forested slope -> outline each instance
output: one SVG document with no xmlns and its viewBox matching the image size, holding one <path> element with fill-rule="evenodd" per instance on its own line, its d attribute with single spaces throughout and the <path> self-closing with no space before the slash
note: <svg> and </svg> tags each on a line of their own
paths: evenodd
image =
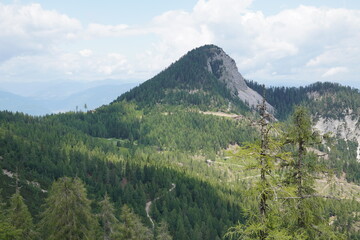
<svg viewBox="0 0 360 240">
<path fill-rule="evenodd" d="M 221 51 L 211 44 L 192 51 L 153 78 L 121 96 L 116 100 L 93 111 L 56 114 L 43 117 L 33 117 L 19 113 L 0 112 L 0 167 L 2 171 L 0 184 L 2 200 L 5 204 L 0 204 L 0 236 L 8 226 L 13 236 L 30 232 L 17 230 L 15 224 L 7 225 L 14 216 L 9 213 L 15 201 L 21 203 L 21 195 L 29 209 L 38 233 L 33 239 L 42 236 L 53 236 L 45 229 L 51 229 L 51 204 L 62 187 L 66 186 L 79 191 L 75 196 L 81 196 L 90 216 L 98 221 L 91 223 L 90 219 L 87 228 L 94 223 L 97 237 L 110 232 L 103 218 L 103 207 L 113 205 L 113 222 L 119 222 L 115 231 L 119 239 L 132 239 L 124 237 L 130 227 L 123 224 L 126 218 L 137 219 L 135 225 L 157 239 L 161 239 L 157 231 L 165 225 L 174 240 L 199 239 L 222 239 L 231 226 L 253 223 L 258 201 L 261 187 L 255 184 L 259 177 L 254 160 L 258 159 L 252 151 L 262 138 L 265 131 L 259 126 L 259 115 L 263 116 L 263 123 L 271 123 L 267 110 L 258 112 L 240 100 L 230 82 L 222 81 L 219 69 L 222 62 L 209 54 L 208 49 Z M 357 90 L 327 83 L 317 83 L 307 87 L 295 88 L 267 88 L 266 99 L 276 110 L 276 116 L 280 121 L 271 127 L 276 138 L 271 144 L 288 153 L 274 156 L 276 161 L 265 167 L 274 167 L 265 171 L 276 183 L 274 192 L 286 186 L 292 194 L 293 199 L 305 197 L 295 195 L 293 174 L 296 169 L 295 163 L 299 150 L 296 140 L 289 148 L 289 130 L 293 122 L 285 121 L 299 104 L 306 106 L 315 119 L 341 117 L 350 109 L 353 114 L 358 114 L 360 100 Z M 312 122 L 308 120 L 309 140 L 319 136 L 320 141 L 315 141 L 300 150 L 310 154 L 304 160 L 313 174 L 306 194 L 313 194 L 316 180 L 322 181 L 333 172 L 336 177 L 360 183 L 360 165 L 356 158 L 358 143 L 352 139 L 343 139 L 336 135 L 326 136 L 310 131 Z M 335 232 L 334 236 L 346 236 L 350 239 L 358 239 L 356 223 L 360 209 L 355 192 L 345 196 L 336 196 L 314 201 L 318 207 L 315 222 Z M 278 225 L 286 229 L 288 222 L 296 230 L 292 212 L 281 220 L 275 216 Z M 155 223 L 155 230 L 145 212 L 145 206 L 148 201 L 153 201 L 150 214 Z M 262 86 L 254 82 L 247 82 L 250 87 L 262 94 Z M 284 204 L 274 212 L 297 208 Z M 313 216 L 312 208 L 301 208 Z M 247 151 L 249 155 L 241 155 L 238 149 Z M 271 155 L 272 151 L 267 150 L 260 156 Z M 235 113 L 235 117 L 230 117 L 222 113 Z M 328 188 L 335 193 L 336 184 Z M 274 201 L 275 206 L 286 201 Z M 327 219 L 334 219 L 330 227 Z M 169 191 L 170 186 L 175 186 L 174 191 Z"/>
<path fill-rule="evenodd" d="M 124 203 L 130 206 L 146 221 L 145 206 L 146 201 L 166 192 L 172 183 L 176 183 L 176 188 L 173 193 L 167 194 L 154 205 L 153 212 L 155 221 L 159 223 L 161 219 L 166 221 L 173 236 L 177 236 L 180 228 L 187 229 L 177 239 L 189 238 L 194 234 L 201 239 L 213 239 L 220 238 L 229 226 L 238 221 L 243 221 L 242 213 L 239 203 L 234 202 L 234 198 L 229 196 L 229 190 L 218 185 L 215 186 L 183 172 L 176 164 L 164 166 L 161 154 L 156 154 L 156 151 L 143 149 L 133 145 L 129 147 L 116 145 L 117 141 L 93 138 L 77 130 L 60 123 L 53 119 L 43 118 L 35 118 L 20 114 L 1 112 L 0 145 L 1 168 L 19 175 L 21 191 L 35 219 L 39 219 L 40 206 L 46 194 L 43 190 L 48 191 L 52 182 L 62 176 L 79 177 L 86 185 L 91 199 L 98 202 L 107 192 L 118 210 Z M 15 179 L 2 175 L 1 186 L 5 200 L 15 191 Z M 97 208 L 95 203 L 93 211 L 97 212 Z M 39 184 L 31 184 L 27 182 L 37 182 Z"/>
<path fill-rule="evenodd" d="M 313 115 L 321 116 L 338 119 L 344 117 L 345 110 L 352 109 L 354 114 L 359 114 L 360 100 L 360 95 L 359 90 L 353 88 L 340 85 L 341 84 L 326 82 L 319 82 L 303 87 L 266 87 L 266 99 L 276 110 L 276 117 L 284 121 L 291 113 L 296 105 L 302 104 L 308 107 Z M 263 93 L 263 86 L 254 81 L 247 81 L 247 85 L 259 93 Z"/>
</svg>

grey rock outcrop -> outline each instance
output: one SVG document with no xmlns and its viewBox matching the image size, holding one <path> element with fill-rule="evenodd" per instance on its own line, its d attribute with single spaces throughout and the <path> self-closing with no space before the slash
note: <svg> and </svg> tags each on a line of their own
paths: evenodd
<svg viewBox="0 0 360 240">
<path fill-rule="evenodd" d="M 235 61 L 229 56 L 220 48 L 214 46 L 209 49 L 210 56 L 207 60 L 207 70 L 215 75 L 220 81 L 224 82 L 230 91 L 233 95 L 239 97 L 240 99 L 251 107 L 254 108 L 262 102 L 262 96 L 252 89 L 247 86 L 245 80 L 239 72 L 237 67 Z M 268 111 L 273 113 L 274 109 L 271 105 L 267 103 L 267 107 Z"/>
<path fill-rule="evenodd" d="M 315 123 L 315 128 L 322 134 L 331 133 L 335 136 L 346 141 L 350 140 L 358 142 L 357 153 L 357 159 L 360 163 L 360 128 L 358 124 L 360 121 L 360 117 L 354 114 L 352 114 L 352 110 L 347 110 L 347 108 L 344 112 L 345 116 L 338 119 L 331 118 L 327 118 L 320 116 Z"/>
</svg>

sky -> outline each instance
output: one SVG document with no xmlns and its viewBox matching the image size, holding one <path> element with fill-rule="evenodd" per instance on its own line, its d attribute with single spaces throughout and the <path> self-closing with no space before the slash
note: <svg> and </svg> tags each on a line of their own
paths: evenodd
<svg viewBox="0 0 360 240">
<path fill-rule="evenodd" d="M 220 47 L 236 61 L 239 71 L 245 78 L 271 86 L 294 86 L 305 85 L 319 81 L 329 81 L 360 88 L 360 0 L 354 0 L 189 0 L 176 1 L 172 0 L 133 0 L 129 1 L 119 0 L 92 1 L 88 0 L 33 0 L 0 0 L 0 83 L 32 82 L 87 81 L 114 79 L 121 81 L 143 81 L 152 77 L 192 49 L 207 44 L 214 44 Z"/>
</svg>

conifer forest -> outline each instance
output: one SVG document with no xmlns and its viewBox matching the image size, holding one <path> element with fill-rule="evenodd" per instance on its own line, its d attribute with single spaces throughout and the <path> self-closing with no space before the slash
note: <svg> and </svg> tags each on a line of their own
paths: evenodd
<svg viewBox="0 0 360 240">
<path fill-rule="evenodd" d="M 358 90 L 332 83 L 315 83 L 305 87 L 266 87 L 249 79 L 238 85 L 223 78 L 226 60 L 213 57 L 222 55 L 222 49 L 212 45 L 206 45 L 191 51 L 154 77 L 118 97 L 114 101 L 93 110 L 80 110 L 42 116 L 31 116 L 20 112 L 0 111 L 0 239 L 28 239 L 75 240 L 79 239 L 130 240 L 187 240 L 254 239 L 265 240 L 360 239 L 360 163 L 358 159 L 359 144 L 356 138 L 343 137 L 351 122 L 354 129 L 359 127 L 360 94 Z M 252 88 L 253 96 L 258 96 L 256 104 L 237 97 Z M 339 132 L 329 131 L 326 124 L 340 123 Z"/>
</svg>

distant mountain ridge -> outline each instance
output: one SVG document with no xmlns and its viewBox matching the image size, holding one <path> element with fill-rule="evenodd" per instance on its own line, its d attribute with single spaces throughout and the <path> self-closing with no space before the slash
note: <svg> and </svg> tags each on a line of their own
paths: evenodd
<svg viewBox="0 0 360 240">
<path fill-rule="evenodd" d="M 25 97 L 21 96 L 8 92 L 4 91 L 0 91 L 0 109 L 15 112 L 21 112 L 33 115 L 43 115 L 47 113 L 51 113 L 51 110 L 49 109 L 41 103 L 41 101 L 34 99 L 30 97 Z"/>
<path fill-rule="evenodd" d="M 91 110 L 99 107 L 110 102 L 121 94 L 137 85 L 139 83 L 126 83 L 105 81 L 104 84 L 100 81 L 95 83 L 75 83 L 72 85 L 69 83 L 52 84 L 48 85 L 44 83 L 42 87 L 36 86 L 32 89 L 28 91 L 27 96 L 23 96 L 20 90 L 18 94 L 0 90 L 0 110 L 6 110 L 14 112 L 22 112 L 31 115 L 37 116 L 55 113 L 80 110 L 82 111 Z"/>
</svg>

